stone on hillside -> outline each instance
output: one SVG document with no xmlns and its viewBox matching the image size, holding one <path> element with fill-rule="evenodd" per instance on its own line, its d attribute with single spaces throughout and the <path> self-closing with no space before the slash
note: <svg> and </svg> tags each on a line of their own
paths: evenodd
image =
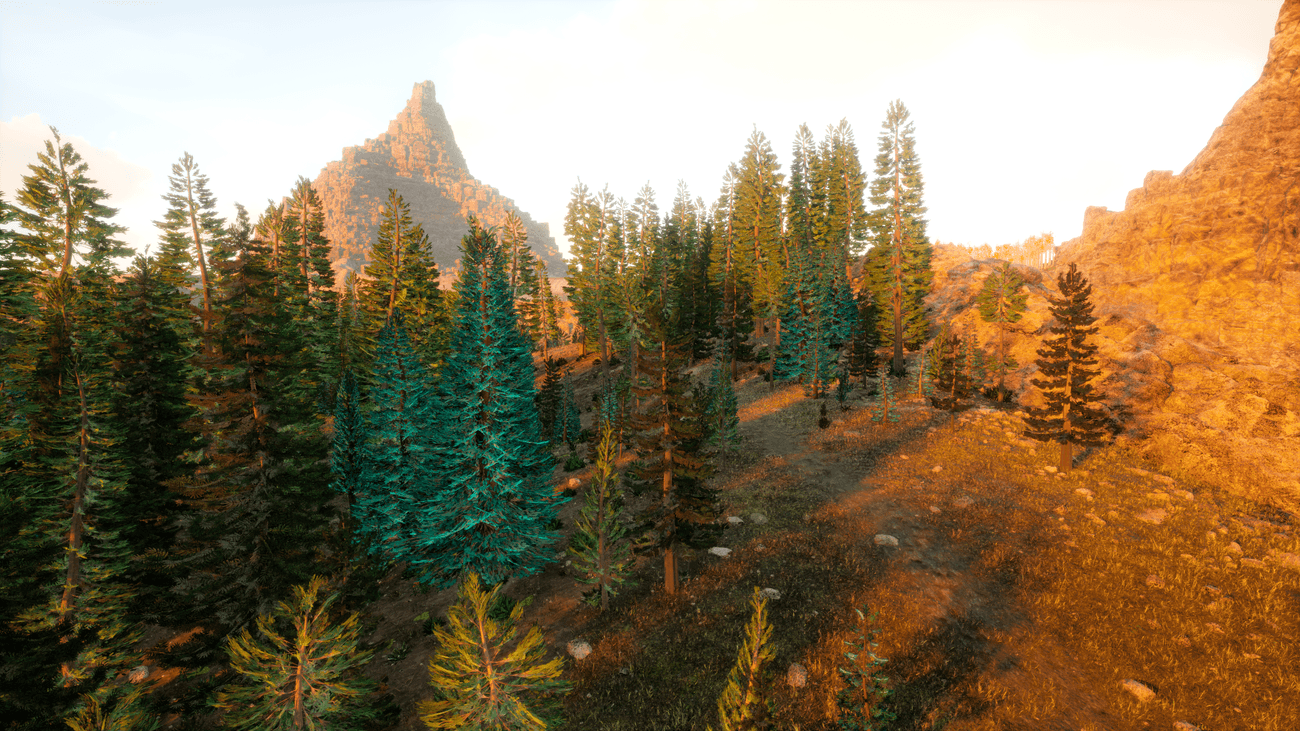
<svg viewBox="0 0 1300 731">
<path fill-rule="evenodd" d="M 968 508 L 974 504 L 974 499 L 967 495 L 961 495 L 952 502 L 953 507 L 960 509 Z"/>
<path fill-rule="evenodd" d="M 1076 488 L 1075 492 L 1080 495 L 1088 499 L 1088 500 L 1092 500 L 1094 495 L 1093 491 L 1087 488 L 1081 488 Z"/>
<path fill-rule="evenodd" d="M 743 518 L 736 516 L 727 516 L 727 522 L 732 525 L 740 525 L 744 523 Z"/>
<path fill-rule="evenodd" d="M 1146 585 L 1152 588 L 1164 588 L 1166 585 L 1165 579 L 1157 575 L 1153 574 L 1147 577 L 1145 581 Z"/>
<path fill-rule="evenodd" d="M 1042 468 L 1047 472 L 1053 474 L 1057 473 L 1058 469 L 1056 466 L 1051 465 L 1047 465 Z"/>
<path fill-rule="evenodd" d="M 1158 491 L 1147 493 L 1146 497 L 1149 499 L 1160 502 L 1169 502 L 1172 498 L 1168 494 Z"/>
<path fill-rule="evenodd" d="M 128 681 L 133 684 L 141 683 L 149 677 L 152 671 L 151 667 L 147 665 L 140 665 L 131 670 L 128 676 Z"/>
<path fill-rule="evenodd" d="M 1136 680 L 1129 679 L 1122 682 L 1122 688 L 1132 694 L 1138 701 L 1143 702 L 1151 700 L 1156 694 L 1154 690 L 1148 686 Z"/>
<path fill-rule="evenodd" d="M 789 666 L 787 674 L 787 683 L 792 687 L 800 688 L 805 686 L 807 682 L 807 672 L 802 664 L 794 663 Z"/>
<path fill-rule="evenodd" d="M 1137 515 L 1137 519 L 1150 524 L 1157 525 L 1161 524 L 1169 515 L 1168 511 L 1160 508 L 1145 511 Z"/>
<path fill-rule="evenodd" d="M 877 534 L 874 538 L 874 543 L 879 546 L 898 546 L 899 542 L 897 538 L 891 535 L 885 534 Z"/>
<path fill-rule="evenodd" d="M 1152 477 L 1153 479 L 1166 485 L 1171 485 L 1175 483 L 1174 479 L 1165 475 L 1153 474 Z"/>
<path fill-rule="evenodd" d="M 1178 721 L 1173 724 L 1174 731 L 1201 731 L 1197 726 L 1185 721 Z"/>
<path fill-rule="evenodd" d="M 1274 562 L 1283 567 L 1295 570 L 1300 571 L 1300 554 L 1276 551 L 1275 549 L 1270 549 L 1270 557 Z"/>
<path fill-rule="evenodd" d="M 1267 565 L 1264 561 L 1250 558 L 1240 558 L 1240 564 L 1245 567 L 1249 567 L 1259 569 L 1264 569 Z"/>
<path fill-rule="evenodd" d="M 581 486 L 581 482 L 579 478 L 573 477 L 568 480 L 566 484 L 566 488 L 576 490 Z"/>
<path fill-rule="evenodd" d="M 760 594 L 770 600 L 780 600 L 781 595 L 780 591 L 773 588 L 765 588 L 761 590 Z"/>
<path fill-rule="evenodd" d="M 938 506 L 930 505 L 929 508 L 930 511 L 935 514 L 939 514 L 942 512 L 940 508 Z"/>
<path fill-rule="evenodd" d="M 943 469 L 941 465 L 934 465 L 936 466 L 932 467 L 931 471 L 936 473 L 942 471 L 942 468 Z"/>
<path fill-rule="evenodd" d="M 750 521 L 756 525 L 762 525 L 769 521 L 768 520 L 767 517 L 763 514 L 755 512 L 750 514 L 749 517 Z"/>
<path fill-rule="evenodd" d="M 1243 550 L 1239 543 L 1233 541 L 1227 545 L 1226 550 L 1231 553 L 1239 555 L 1243 553 Z"/>
<path fill-rule="evenodd" d="M 854 431 L 844 431 L 841 435 L 845 438 L 858 438 L 862 436 L 860 432 Z"/>
<path fill-rule="evenodd" d="M 592 649 L 589 643 L 580 639 L 568 641 L 567 646 L 568 653 L 577 660 L 582 660 L 591 653 Z"/>
<path fill-rule="evenodd" d="M 732 549 L 724 547 L 713 547 L 708 550 L 710 554 L 723 558 L 727 558 L 732 553 Z"/>
</svg>

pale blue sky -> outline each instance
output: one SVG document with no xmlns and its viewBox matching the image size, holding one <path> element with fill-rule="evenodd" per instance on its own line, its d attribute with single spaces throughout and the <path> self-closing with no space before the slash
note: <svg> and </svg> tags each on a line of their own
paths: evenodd
<svg viewBox="0 0 1300 731">
<path fill-rule="evenodd" d="M 924 174 L 932 238 L 961 243 L 1007 243 L 1050 230 L 1059 242 L 1078 235 L 1087 205 L 1119 207 L 1149 169 L 1182 170 L 1261 71 L 1281 0 L 1011 1 L 637 2 L 0 2 L 0 189 L 9 200 L 52 123 L 85 155 L 136 247 L 155 241 L 170 165 L 186 150 L 194 155 L 228 216 L 237 200 L 255 213 L 287 192 L 300 174 L 312 179 L 346 147 L 384 132 L 419 80 L 432 79 L 473 175 L 498 188 L 562 238 L 564 208 L 576 178 L 629 199 L 648 181 L 667 210 L 679 179 L 712 203 L 728 163 L 739 159 L 753 126 L 766 134 L 785 167 L 796 127 L 806 121 L 817 136 L 844 116 L 853 126 L 864 165 L 870 167 L 886 106 L 900 97 L 912 112 Z"/>
</svg>

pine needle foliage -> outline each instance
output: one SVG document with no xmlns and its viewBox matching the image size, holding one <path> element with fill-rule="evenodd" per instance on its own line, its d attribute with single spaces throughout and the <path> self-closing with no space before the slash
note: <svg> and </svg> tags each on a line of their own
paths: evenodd
<svg viewBox="0 0 1300 731">
<path fill-rule="evenodd" d="M 852 328 L 847 356 L 847 371 L 849 376 L 861 380 L 862 387 L 866 388 L 875 374 L 877 357 L 876 349 L 881 345 L 877 323 L 879 314 L 873 295 L 865 285 L 856 296 L 857 317 Z"/>
<path fill-rule="evenodd" d="M 82 708 L 64 721 L 71 731 L 154 731 L 161 725 L 158 716 L 149 712 L 144 705 L 145 688 L 136 684 L 125 689 L 119 686 L 92 696 L 84 696 Z"/>
<path fill-rule="evenodd" d="M 887 366 L 882 364 L 877 367 L 876 379 L 878 384 L 876 396 L 871 405 L 872 422 L 897 422 L 900 418 L 897 412 L 897 404 L 895 393 L 893 377 L 889 374 Z"/>
<path fill-rule="evenodd" d="M 867 617 L 861 609 L 856 609 L 858 630 L 857 643 L 850 640 L 842 641 L 847 648 L 843 653 L 850 666 L 837 668 L 845 678 L 848 687 L 841 691 L 837 699 L 840 711 L 838 726 L 842 731 L 882 731 L 890 721 L 896 720 L 896 715 L 884 705 L 892 691 L 888 688 L 889 678 L 877 672 L 888 661 L 876 654 L 878 630 L 876 626 L 877 613 Z"/>
<path fill-rule="evenodd" d="M 435 527 L 429 531 L 415 563 L 439 589 L 450 585 L 466 571 L 473 571 L 493 583 L 536 573 L 549 561 L 548 548 L 558 539 L 551 526 L 559 505 L 570 498 L 556 498 L 549 483 L 553 462 L 540 429 L 533 384 L 534 373 L 529 340 L 519 329 L 506 277 L 506 257 L 494 231 L 485 228 L 471 215 L 463 241 L 460 276 L 455 286 L 458 303 L 447 366 L 439 385 L 442 432 L 439 449 L 442 456 L 439 491 L 427 514 Z"/>
<path fill-rule="evenodd" d="M 961 356 L 969 381 L 971 393 L 977 395 L 982 393 L 988 377 L 988 366 L 986 357 L 982 348 L 973 335 L 968 333 L 964 339 Z"/>
<path fill-rule="evenodd" d="M 1061 445 L 1060 472 L 1068 472 L 1072 465 L 1072 445 L 1101 446 L 1105 443 L 1103 435 L 1110 426 L 1110 419 L 1101 409 L 1091 381 L 1099 375 L 1096 358 L 1097 346 L 1089 341 L 1089 336 L 1097 333 L 1098 328 L 1090 327 L 1097 319 L 1092 315 L 1091 286 L 1072 262 L 1068 271 L 1057 275 L 1061 298 L 1049 297 L 1050 310 L 1056 323 L 1049 329 L 1052 335 L 1038 351 L 1037 365 L 1043 377 L 1033 379 L 1031 383 L 1042 391 L 1045 402 L 1043 406 L 1029 409 L 1025 436 L 1038 441 L 1056 441 Z"/>
<path fill-rule="evenodd" d="M 256 636 L 247 628 L 227 640 L 226 649 L 236 680 L 220 693 L 214 707 L 225 712 L 225 727 L 239 731 L 318 730 L 345 731 L 362 728 L 361 724 L 374 714 L 364 701 L 375 685 L 360 672 L 374 652 L 358 650 L 362 630 L 357 612 L 338 624 L 331 622 L 330 610 L 339 595 L 328 592 L 326 579 L 314 575 L 307 586 L 293 586 L 292 600 L 280 602 L 274 612 L 257 617 Z"/>
<path fill-rule="evenodd" d="M 728 675 L 726 686 L 718 700 L 719 731 L 754 731 L 773 728 L 773 703 L 764 697 L 762 667 L 775 656 L 775 648 L 770 642 L 773 629 L 767 618 L 767 598 L 756 585 L 753 590 L 750 604 L 753 610 L 748 624 L 746 637 L 738 653 L 737 661 Z"/>
<path fill-rule="evenodd" d="M 439 646 L 429 664 L 430 682 L 438 698 L 420 702 L 418 709 L 421 721 L 430 729 L 464 729 L 468 731 L 520 731 L 545 729 L 555 711 L 556 697 L 570 691 L 570 684 L 562 680 L 563 659 L 558 657 L 544 662 L 545 646 L 541 628 L 534 626 L 517 644 L 518 624 L 529 601 L 519 602 L 503 622 L 489 616 L 501 586 L 485 591 L 480 587 L 478 574 L 467 572 L 459 590 L 457 603 L 449 609 L 447 624 L 433 630 Z"/>
<path fill-rule="evenodd" d="M 635 582 L 630 579 L 632 556 L 626 528 L 623 524 L 623 498 L 615 465 L 618 446 L 615 432 L 610 422 L 603 423 L 591 481 L 569 550 L 578 581 L 591 587 L 583 596 L 590 605 L 599 605 L 602 612 L 607 609 L 609 601 L 623 585 L 634 586 Z"/>
<path fill-rule="evenodd" d="M 567 445 L 570 454 L 576 454 L 576 445 L 581 430 L 580 415 L 575 400 L 573 385 L 571 380 L 567 379 L 563 383 L 554 426 L 553 443 Z"/>
<path fill-rule="evenodd" d="M 707 393 L 706 430 L 708 442 L 724 453 L 733 445 L 739 442 L 739 419 L 737 411 L 738 403 L 731 377 L 729 364 L 719 358 L 711 371 Z"/>
<path fill-rule="evenodd" d="M 361 396 L 356 377 L 351 369 L 344 369 L 335 400 L 330 466 L 334 479 L 331 483 L 331 489 L 347 498 L 349 524 L 355 512 L 357 496 L 365 490 L 365 470 L 370 461 L 369 438 L 369 429 L 362 410 Z"/>
<path fill-rule="evenodd" d="M 930 397 L 933 407 L 949 411 L 956 411 L 963 400 L 970 396 L 970 380 L 966 364 L 964 338 L 949 326 L 945 326 L 936 338 L 932 347 L 932 354 L 934 366 L 934 394 Z"/>
<path fill-rule="evenodd" d="M 542 387 L 538 390 L 535 400 L 542 434 L 552 441 L 556 430 L 556 426 L 563 396 L 563 380 L 559 363 L 553 358 L 547 357 L 544 361 L 544 373 Z"/>
<path fill-rule="evenodd" d="M 935 392 L 934 384 L 937 374 L 931 348 L 927 347 L 918 354 L 918 366 L 916 370 L 915 391 L 916 395 L 926 399 L 934 396 Z"/>
<path fill-rule="evenodd" d="M 1005 386 L 1005 376 L 1019 366 L 1009 353 L 1008 335 L 1011 325 L 1020 321 L 1027 306 L 1028 295 L 1024 288 L 1024 280 L 1009 262 L 1004 262 L 1002 267 L 994 270 L 985 280 L 977 297 L 980 315 L 984 321 L 998 325 L 999 333 L 996 355 L 992 365 L 992 376 L 997 379 L 996 389 L 999 401 L 1006 401 L 1009 395 Z"/>
</svg>

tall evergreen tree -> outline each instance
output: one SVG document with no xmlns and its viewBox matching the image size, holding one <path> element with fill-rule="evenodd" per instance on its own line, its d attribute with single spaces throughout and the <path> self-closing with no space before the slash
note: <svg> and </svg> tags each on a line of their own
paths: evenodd
<svg viewBox="0 0 1300 731">
<path fill-rule="evenodd" d="M 624 585 L 636 585 L 629 577 L 632 559 L 626 528 L 623 524 L 623 500 L 615 467 L 617 440 L 614 425 L 607 421 L 602 424 L 592 479 L 576 527 L 576 531 L 569 549 L 579 581 L 592 587 L 584 595 L 587 602 L 593 605 L 599 605 L 602 612 L 608 609 L 608 601 Z"/>
<path fill-rule="evenodd" d="M 855 378 L 861 378 L 862 387 L 866 388 L 875 374 L 876 362 L 876 349 L 879 345 L 879 332 L 877 326 L 878 309 L 870 289 L 864 286 L 856 295 L 856 304 L 858 315 L 853 328 L 849 348 L 847 363 L 848 374 Z"/>
<path fill-rule="evenodd" d="M 1007 337 L 1011 325 L 1020 321 L 1027 306 L 1027 294 L 1024 290 L 1024 280 L 1009 262 L 1004 262 L 1002 267 L 996 269 L 986 278 L 977 298 L 981 318 L 986 322 L 996 323 L 999 330 L 997 357 L 993 365 L 993 374 L 997 379 L 996 389 L 999 401 L 1006 401 L 1008 394 L 1005 385 L 1006 374 L 1017 367 L 1015 360 L 1009 355 Z"/>
<path fill-rule="evenodd" d="M 547 357 L 544 361 L 544 372 L 542 388 L 538 390 L 535 400 L 542 435 L 551 441 L 556 431 L 556 427 L 563 397 L 563 382 L 559 364 L 555 359 Z"/>
<path fill-rule="evenodd" d="M 537 283 L 537 295 L 527 315 L 528 330 L 533 340 L 541 344 L 543 360 L 548 357 L 550 342 L 558 340 L 561 336 L 558 318 L 556 301 L 544 261 L 535 256 L 533 260 L 534 276 Z"/>
<path fill-rule="evenodd" d="M 567 445 L 570 454 L 576 455 L 576 444 L 579 439 L 580 427 L 580 414 L 576 405 L 572 381 L 567 379 L 563 382 L 560 392 L 560 398 L 556 415 L 552 443 Z"/>
<path fill-rule="evenodd" d="M 466 571 L 473 571 L 494 584 L 510 577 L 535 574 L 550 560 L 547 548 L 556 538 L 548 527 L 563 499 L 555 499 L 549 484 L 551 462 L 535 408 L 532 361 L 528 341 L 519 329 L 506 278 L 506 257 L 493 231 L 483 228 L 472 215 L 468 220 L 470 231 L 463 239 L 460 275 L 456 284 L 459 303 L 447 369 L 439 390 L 445 428 L 439 454 L 443 456 L 441 490 L 428 514 L 437 526 L 426 543 L 441 550 L 428 551 L 415 563 L 445 587 Z"/>
<path fill-rule="evenodd" d="M 770 358 L 775 359 L 778 322 L 782 294 L 781 285 L 784 277 L 781 226 L 783 197 L 785 193 L 784 178 L 775 154 L 765 136 L 755 129 L 748 141 L 744 155 L 737 168 L 734 205 L 730 212 L 732 219 L 732 229 L 737 239 L 738 263 L 752 293 L 754 314 L 759 318 L 761 331 L 770 331 L 769 346 Z"/>
<path fill-rule="evenodd" d="M 331 608 L 340 595 L 330 592 L 325 578 L 314 575 L 308 585 L 293 587 L 293 600 L 280 602 L 274 612 L 258 616 L 256 637 L 247 627 L 226 642 L 231 669 L 239 678 L 220 693 L 214 707 L 226 712 L 224 720 L 226 728 L 253 731 L 336 729 L 342 731 L 363 728 L 362 722 L 375 715 L 364 699 L 376 684 L 359 672 L 374 652 L 358 650 L 361 639 L 360 615 L 355 613 L 339 624 L 331 621 Z"/>
<path fill-rule="evenodd" d="M 1047 339 L 1039 350 L 1037 364 L 1043 377 L 1030 381 L 1044 393 L 1045 405 L 1028 410 L 1026 436 L 1039 441 L 1056 441 L 1061 445 L 1059 469 L 1063 474 L 1072 468 L 1072 445 L 1102 446 L 1108 418 L 1100 408 L 1092 383 L 1099 374 L 1095 357 L 1098 347 L 1087 338 L 1099 330 L 1091 326 L 1097 319 L 1092 315 L 1091 286 L 1072 262 L 1068 271 L 1058 274 L 1057 285 L 1062 297 L 1048 297 L 1055 323 L 1049 330 L 1055 336 Z"/>
<path fill-rule="evenodd" d="M 170 254 L 181 262 L 187 271 L 196 266 L 198 271 L 198 293 L 202 307 L 201 328 L 205 344 L 209 337 L 213 320 L 214 283 L 209 275 L 210 249 L 225 236 L 225 221 L 216 214 L 216 199 L 208 188 L 208 177 L 201 173 L 192 156 L 186 151 L 173 166 L 169 181 L 170 192 L 162 196 L 169 206 L 167 211 L 157 225 L 162 231 L 164 256 Z"/>
<path fill-rule="evenodd" d="M 829 279 L 828 289 L 830 294 L 828 337 L 832 348 L 838 350 L 850 339 L 857 320 L 857 309 L 848 275 L 848 256 L 860 254 L 867 240 L 869 219 L 865 209 L 864 196 L 866 184 L 852 130 L 846 120 L 841 120 L 837 126 L 828 129 L 816 171 L 817 185 L 824 188 L 824 215 L 820 218 L 824 227 L 820 236 L 826 259 L 826 275 Z"/>
<path fill-rule="evenodd" d="M 378 332 L 399 306 L 405 312 L 408 336 L 428 366 L 438 370 L 445 355 L 445 345 L 435 348 L 437 330 L 450 328 L 440 314 L 445 311 L 440 307 L 437 268 L 431 257 L 428 239 L 421 225 L 412 222 L 408 203 L 394 190 L 390 189 L 380 221 L 377 237 L 364 272 L 365 277 L 359 289 L 358 297 L 367 333 L 365 352 L 372 353 Z"/>
<path fill-rule="evenodd" d="M 366 490 L 366 469 L 373 464 L 368 443 L 370 434 L 362 409 L 361 396 L 354 373 L 348 368 L 343 373 L 337 393 L 332 428 L 331 469 L 334 479 L 330 484 L 333 489 L 346 497 L 348 508 L 344 533 L 350 535 L 355 524 L 357 496 Z M 386 419 L 392 415 L 381 411 L 377 418 Z M 406 401 L 398 404 L 405 409 Z"/>
<path fill-rule="evenodd" d="M 608 376 L 611 337 L 618 329 L 617 263 L 622 253 L 617 250 L 621 243 L 616 219 L 617 213 L 612 194 L 606 189 L 596 196 L 592 196 L 586 186 L 579 181 L 573 190 L 573 196 L 568 206 L 565 222 L 565 235 L 570 239 L 571 249 L 568 283 L 565 287 L 584 333 L 583 348 L 585 354 L 588 343 L 593 342 L 600 348 L 602 368 Z"/>
<path fill-rule="evenodd" d="M 878 302 L 890 304 L 881 308 L 881 343 L 894 349 L 891 371 L 899 378 L 905 373 L 903 354 L 904 344 L 914 350 L 929 338 L 929 326 L 924 307 L 924 296 L 928 294 L 932 275 L 930 264 L 932 247 L 926 234 L 925 208 L 922 203 L 923 181 L 915 148 L 914 127 L 908 120 L 910 114 L 899 100 L 889 106 L 879 141 L 879 152 L 875 161 L 875 176 L 870 187 L 871 202 L 876 208 L 868 215 L 873 247 L 864 260 L 871 288 Z"/>
<path fill-rule="evenodd" d="M 711 231 L 709 278 L 719 292 L 718 325 L 719 339 L 732 364 L 732 380 L 738 379 L 738 361 L 751 359 L 751 351 L 747 341 L 754 329 L 752 299 L 752 291 L 744 264 L 743 242 L 736 223 L 737 195 L 740 172 L 738 166 L 733 163 L 726 172 L 721 196 L 712 211 L 713 224 Z"/>
<path fill-rule="evenodd" d="M 945 325 L 937 336 L 932 347 L 933 368 L 935 373 L 934 382 L 935 393 L 931 398 L 931 403 L 937 408 L 955 412 L 962 401 L 970 395 L 970 380 L 964 356 L 964 347 L 965 339 L 949 325 Z"/>
<path fill-rule="evenodd" d="M 897 401 L 895 395 L 894 379 L 884 364 L 877 366 L 877 394 L 871 405 L 872 420 L 880 423 L 900 421 L 897 412 Z"/>
<path fill-rule="evenodd" d="M 673 326 L 665 317 L 663 302 L 654 302 L 649 309 L 647 320 L 654 347 L 641 350 L 641 382 L 633 385 L 633 392 L 641 398 L 642 409 L 632 417 L 638 452 L 643 461 L 633 476 L 639 481 L 660 487 L 661 500 L 642 515 L 643 538 L 638 543 L 639 550 L 658 550 L 663 553 L 666 592 L 675 593 L 678 585 L 677 548 L 678 541 L 693 544 L 716 537 L 714 522 L 721 513 L 717 490 L 705 484 L 710 471 L 699 454 L 703 435 L 699 405 L 694 402 L 688 390 L 688 379 L 681 374 L 686 363 L 683 343 L 672 339 Z"/>
<path fill-rule="evenodd" d="M 706 417 L 706 432 L 708 441 L 725 453 L 730 445 L 739 441 L 738 427 L 737 400 L 730 376 L 730 369 L 723 359 L 715 359 L 715 364 L 711 372 L 708 394 Z"/>
</svg>

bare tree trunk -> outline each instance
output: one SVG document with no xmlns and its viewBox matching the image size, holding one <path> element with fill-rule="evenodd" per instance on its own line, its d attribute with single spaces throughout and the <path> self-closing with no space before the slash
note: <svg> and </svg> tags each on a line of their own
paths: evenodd
<svg viewBox="0 0 1300 731">
<path fill-rule="evenodd" d="M 67 538 L 68 550 L 68 561 L 63 591 L 58 610 L 60 624 L 69 628 L 75 623 L 73 606 L 77 593 L 82 588 L 81 563 L 80 553 L 85 532 L 84 514 L 86 505 L 90 470 L 89 459 L 89 416 L 86 389 L 79 362 L 73 358 L 73 374 L 77 384 L 79 401 L 78 462 L 72 506 L 72 519 Z M 71 681 L 73 668 L 69 661 L 61 665 L 61 673 L 66 683 Z"/>
<path fill-rule="evenodd" d="M 1068 473 L 1072 465 L 1072 444 L 1068 440 L 1061 443 L 1059 470 L 1062 473 Z"/>
</svg>

